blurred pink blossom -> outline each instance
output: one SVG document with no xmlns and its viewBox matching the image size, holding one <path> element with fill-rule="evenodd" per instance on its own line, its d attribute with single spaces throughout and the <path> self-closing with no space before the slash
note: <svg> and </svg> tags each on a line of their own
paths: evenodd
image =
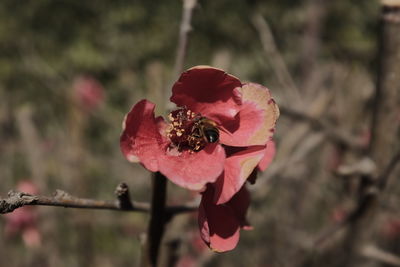
<svg viewBox="0 0 400 267">
<path fill-rule="evenodd" d="M 395 219 L 392 218 L 387 220 L 386 221 L 383 226 L 381 231 L 384 236 L 389 239 L 396 239 L 400 237 L 400 219 L 397 218 Z"/>
<path fill-rule="evenodd" d="M 346 219 L 347 215 L 347 211 L 342 207 L 335 207 L 331 214 L 331 219 L 335 222 L 339 223 L 344 221 Z"/>
<path fill-rule="evenodd" d="M 176 266 L 179 267 L 194 267 L 199 266 L 196 263 L 195 259 L 191 256 L 190 255 L 186 255 L 182 257 L 181 257 L 177 263 Z"/>
<path fill-rule="evenodd" d="M 74 89 L 74 95 L 75 99 L 80 106 L 87 111 L 92 111 L 99 107 L 103 103 L 105 98 L 104 93 L 104 89 L 102 85 L 94 78 L 90 76 L 80 76 L 75 79 L 73 87 Z"/>
</svg>

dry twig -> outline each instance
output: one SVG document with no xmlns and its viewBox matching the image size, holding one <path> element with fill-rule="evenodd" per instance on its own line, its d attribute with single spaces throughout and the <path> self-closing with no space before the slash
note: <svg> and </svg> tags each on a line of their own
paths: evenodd
<svg viewBox="0 0 400 267">
<path fill-rule="evenodd" d="M 347 133 L 339 130 L 335 127 L 324 121 L 317 118 L 312 117 L 305 113 L 297 110 L 280 105 L 280 111 L 283 116 L 287 116 L 293 119 L 303 121 L 309 123 L 312 128 L 316 130 L 321 131 L 331 140 L 338 144 L 355 150 L 360 152 L 365 151 L 366 147 L 359 140 Z"/>
<path fill-rule="evenodd" d="M 369 186 L 368 190 L 364 191 L 358 202 L 358 204 L 354 210 L 342 221 L 335 224 L 325 231 L 318 237 L 314 243 L 314 246 L 317 247 L 321 245 L 339 230 L 350 224 L 355 222 L 359 220 L 371 207 L 371 203 L 375 201 L 380 192 L 382 192 L 384 189 L 388 179 L 394 170 L 396 166 L 400 161 L 400 148 L 392 158 L 388 164 L 384 169 L 381 174 L 372 179 L 372 176 L 369 180 Z"/>
<path fill-rule="evenodd" d="M 379 261 L 385 264 L 396 266 L 400 266 L 400 257 L 398 256 L 383 250 L 373 245 L 367 245 L 363 247 L 362 246 L 361 253 L 362 255 L 369 258 Z"/>
<path fill-rule="evenodd" d="M 55 206 L 67 208 L 94 209 L 112 210 L 119 211 L 149 212 L 150 206 L 148 203 L 132 201 L 130 200 L 128 188 L 126 184 L 122 183 L 118 185 L 116 190 L 117 200 L 111 201 L 87 199 L 73 196 L 61 190 L 56 190 L 55 194 L 51 197 L 47 196 L 33 195 L 22 192 L 10 191 L 8 194 L 8 198 L 0 199 L 0 214 L 3 214 L 11 212 L 18 208 L 29 205 L 50 206 Z M 166 208 L 166 212 L 168 216 L 172 216 L 178 214 L 197 210 L 197 207 L 193 205 L 184 205 L 180 206 L 171 206 Z"/>
<path fill-rule="evenodd" d="M 197 0 L 183 0 L 183 10 L 181 22 L 180 26 L 179 39 L 174 70 L 174 79 L 178 77 L 178 76 L 183 70 L 184 61 L 186 54 L 188 43 L 188 35 L 191 30 L 191 22 L 193 11 L 197 3 Z"/>
<path fill-rule="evenodd" d="M 278 49 L 274 38 L 271 30 L 266 20 L 259 14 L 255 14 L 252 18 L 252 22 L 258 32 L 265 53 L 267 57 L 271 63 L 271 66 L 277 77 L 282 86 L 283 91 L 284 89 L 286 100 L 287 100 L 293 103 L 301 103 L 302 99 L 299 90 L 294 81 L 289 71 L 283 58 Z"/>
</svg>

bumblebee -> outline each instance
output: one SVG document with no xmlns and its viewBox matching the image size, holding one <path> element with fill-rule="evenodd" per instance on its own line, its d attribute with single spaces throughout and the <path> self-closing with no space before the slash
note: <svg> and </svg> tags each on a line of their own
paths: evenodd
<svg viewBox="0 0 400 267">
<path fill-rule="evenodd" d="M 200 140 L 206 143 L 214 143 L 218 141 L 219 139 L 219 130 L 216 123 L 213 121 L 204 117 L 198 117 L 200 118 L 196 118 L 192 128 L 191 135 L 191 137 L 197 140 L 198 140 L 198 146 L 200 142 Z"/>
</svg>

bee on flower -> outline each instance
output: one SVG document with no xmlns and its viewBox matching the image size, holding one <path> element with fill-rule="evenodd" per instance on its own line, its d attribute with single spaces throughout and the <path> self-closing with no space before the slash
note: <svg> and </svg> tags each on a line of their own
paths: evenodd
<svg viewBox="0 0 400 267">
<path fill-rule="evenodd" d="M 199 225 L 202 238 L 210 248 L 216 251 L 225 251 L 233 249 L 239 240 L 239 229 L 249 227 L 245 217 L 250 200 L 245 184 L 255 169 L 263 170 L 268 166 L 274 154 L 275 149 L 272 139 L 276 122 L 279 116 L 279 109 L 267 88 L 255 83 L 243 83 L 237 78 L 219 69 L 207 66 L 198 66 L 185 71 L 173 86 L 170 100 L 177 105 L 176 109 L 170 112 L 167 120 L 161 117 L 155 117 L 154 111 L 155 105 L 147 100 L 140 100 L 125 117 L 120 143 L 123 154 L 130 162 L 139 162 L 149 171 L 160 172 L 175 184 L 188 189 L 201 192 L 202 200 L 199 209 Z"/>
</svg>

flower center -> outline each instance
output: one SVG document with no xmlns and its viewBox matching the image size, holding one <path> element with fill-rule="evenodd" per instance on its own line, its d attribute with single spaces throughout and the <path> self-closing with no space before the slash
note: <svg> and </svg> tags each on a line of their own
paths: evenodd
<svg viewBox="0 0 400 267">
<path fill-rule="evenodd" d="M 171 148 L 176 148 L 180 151 L 187 150 L 194 152 L 197 152 L 201 150 L 209 143 L 214 143 L 218 141 L 219 137 L 219 131 L 216 123 L 213 121 L 193 112 L 184 107 L 173 111 L 168 116 L 170 123 L 167 132 L 167 136 L 171 141 Z"/>
</svg>

